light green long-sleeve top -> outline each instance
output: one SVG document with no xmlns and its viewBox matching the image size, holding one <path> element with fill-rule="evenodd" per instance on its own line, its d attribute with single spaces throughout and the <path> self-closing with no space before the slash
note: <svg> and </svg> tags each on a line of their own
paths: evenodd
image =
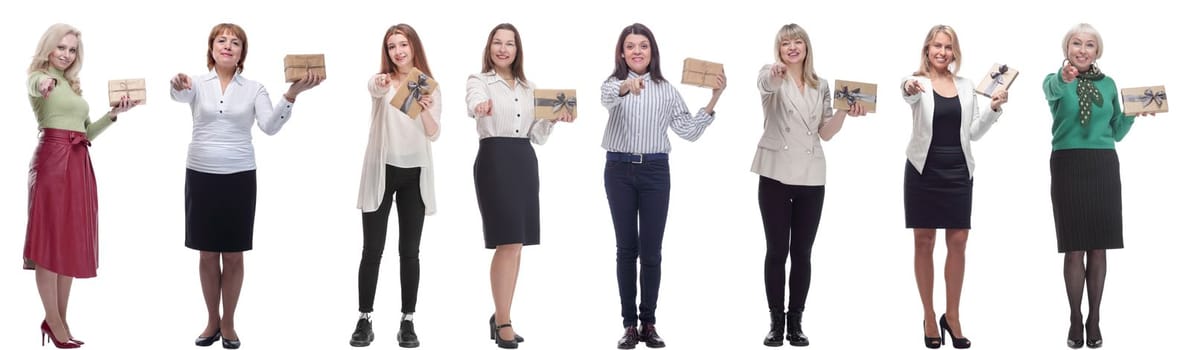
<svg viewBox="0 0 1191 350">
<path fill-rule="evenodd" d="M 1079 101 L 1077 91 L 1077 82 L 1065 83 L 1059 72 L 1050 74 L 1044 80 L 1043 87 L 1053 119 L 1052 128 L 1052 150 L 1077 149 L 1115 149 L 1115 142 L 1121 141 L 1129 131 L 1134 122 L 1134 118 L 1124 116 L 1120 104 L 1116 85 L 1113 79 L 1106 76 L 1092 84 L 1100 91 L 1104 102 L 1099 106 L 1091 104 L 1091 116 L 1087 126 L 1080 124 L 1079 117 Z"/>
<path fill-rule="evenodd" d="M 30 103 L 38 122 L 39 129 L 49 128 L 76 131 L 85 133 L 88 140 L 93 140 L 113 123 L 112 118 L 107 114 L 92 123 L 89 117 L 89 107 L 85 100 L 70 87 L 62 71 L 51 66 L 44 72 L 39 71 L 30 73 L 27 84 Z M 40 82 L 47 77 L 57 79 L 58 83 L 54 86 L 48 96 L 44 99 L 38 89 Z"/>
</svg>

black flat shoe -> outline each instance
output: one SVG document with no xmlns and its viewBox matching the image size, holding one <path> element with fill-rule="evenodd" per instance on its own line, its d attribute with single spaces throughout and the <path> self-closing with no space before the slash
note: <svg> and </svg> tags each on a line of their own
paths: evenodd
<svg viewBox="0 0 1191 350">
<path fill-rule="evenodd" d="M 223 338 L 222 343 L 222 347 L 225 349 L 238 349 L 241 345 L 241 344 L 240 340 L 236 339 L 237 340 L 232 340 L 225 338 Z"/>
<path fill-rule="evenodd" d="M 662 348 L 666 346 L 664 341 L 657 332 L 655 326 L 647 323 L 642 325 L 642 328 L 640 334 L 640 340 L 646 343 L 646 346 L 650 348 Z"/>
<path fill-rule="evenodd" d="M 358 320 L 356 327 L 351 336 L 350 345 L 354 347 L 364 347 L 369 346 L 372 341 L 374 341 L 374 333 L 372 329 L 372 324 L 370 320 L 363 318 Z"/>
<path fill-rule="evenodd" d="M 951 329 L 945 318 L 945 314 L 943 314 L 939 321 L 941 334 L 949 334 L 951 339 L 953 343 L 953 347 L 959 349 L 963 349 L 970 348 L 971 344 L 970 340 L 967 338 L 956 338 L 954 333 Z"/>
<path fill-rule="evenodd" d="M 221 334 L 218 328 L 213 335 L 205 337 L 200 335 L 195 341 L 195 346 L 207 347 L 213 344 L 221 338 Z"/>
<path fill-rule="evenodd" d="M 400 325 L 399 332 L 397 337 L 399 346 L 403 348 L 413 348 L 418 347 L 420 343 L 414 330 L 414 325 L 412 320 L 403 320 Z"/>
<path fill-rule="evenodd" d="M 634 349 L 640 340 L 640 334 L 635 326 L 630 326 L 625 328 L 624 335 L 618 340 L 617 349 Z"/>
</svg>

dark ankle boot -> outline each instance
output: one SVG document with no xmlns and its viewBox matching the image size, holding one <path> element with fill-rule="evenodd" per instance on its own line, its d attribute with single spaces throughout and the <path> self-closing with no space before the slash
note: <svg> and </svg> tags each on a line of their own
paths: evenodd
<svg viewBox="0 0 1191 350">
<path fill-rule="evenodd" d="M 803 332 L 801 327 L 802 309 L 798 309 L 797 311 L 791 311 L 787 314 L 786 335 L 786 339 L 794 346 L 809 346 L 809 340 Z"/>
<path fill-rule="evenodd" d="M 785 313 L 780 311 L 770 311 L 771 321 L 770 331 L 766 336 L 763 343 L 764 345 L 772 347 L 779 347 L 783 345 L 783 339 L 786 317 Z"/>
</svg>

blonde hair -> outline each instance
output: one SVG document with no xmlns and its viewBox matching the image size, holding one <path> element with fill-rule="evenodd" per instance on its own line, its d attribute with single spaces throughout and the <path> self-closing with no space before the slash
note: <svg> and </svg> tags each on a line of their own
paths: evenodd
<svg viewBox="0 0 1191 350">
<path fill-rule="evenodd" d="M 802 63 L 802 81 L 814 88 L 819 88 L 819 78 L 815 72 L 813 67 L 813 51 L 810 39 L 805 29 L 796 24 L 792 23 L 781 27 L 775 37 L 774 47 L 774 51 L 776 62 L 783 62 L 781 50 L 782 41 L 801 39 L 805 44 L 806 51 Z M 793 75 L 787 75 L 787 79 L 793 79 Z"/>
<path fill-rule="evenodd" d="M 952 65 L 949 69 L 949 73 L 954 76 L 959 71 L 962 60 L 962 53 L 958 37 L 955 31 L 952 27 L 945 25 L 935 25 L 928 33 L 924 40 L 920 55 L 921 62 L 919 70 L 913 74 L 916 76 L 929 76 L 930 69 L 928 53 L 930 45 L 934 37 L 939 34 L 946 34 L 951 38 L 952 42 L 953 58 Z"/>
<path fill-rule="evenodd" d="M 28 70 L 29 75 L 35 72 L 47 73 L 50 66 L 49 55 L 56 49 L 59 42 L 68 35 L 74 35 L 79 38 L 76 57 L 73 63 L 62 73 L 71 89 L 77 94 L 81 96 L 82 92 L 78 74 L 83 64 L 84 52 L 83 44 L 79 30 L 74 27 L 67 24 L 59 23 L 50 26 L 42 36 L 40 40 Z"/>
<path fill-rule="evenodd" d="M 1096 43 L 1097 55 L 1095 56 L 1097 60 L 1100 58 L 1103 52 L 1104 44 L 1101 36 L 1097 30 L 1089 24 L 1085 23 L 1079 23 L 1071 28 L 1064 37 L 1062 48 L 1064 57 L 1067 57 L 1068 47 L 1072 38 L 1078 34 L 1088 34 L 1092 36 Z"/>
</svg>

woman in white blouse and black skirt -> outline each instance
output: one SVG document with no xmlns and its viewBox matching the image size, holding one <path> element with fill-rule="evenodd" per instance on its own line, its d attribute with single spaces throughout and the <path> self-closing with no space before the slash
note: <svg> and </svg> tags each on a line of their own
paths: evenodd
<svg viewBox="0 0 1191 350">
<path fill-rule="evenodd" d="M 757 148 L 751 170 L 759 175 L 758 198 L 767 246 L 764 267 L 764 285 L 771 318 L 771 328 L 763 342 L 766 346 L 782 346 L 784 336 L 793 346 L 809 346 L 809 340 L 802 331 L 801 320 L 811 280 L 811 252 L 821 217 L 825 193 L 826 163 L 821 141 L 828 141 L 841 130 L 846 115 L 858 116 L 867 113 L 861 103 L 853 104 L 849 110 L 833 110 L 832 88 L 814 70 L 814 53 L 807 31 L 797 24 L 787 24 L 778 31 L 774 44 L 775 62 L 761 67 L 757 82 L 764 112 L 764 131 Z M 791 259 L 789 275 L 789 307 L 783 305 L 786 292 L 786 257 Z"/>
<path fill-rule="evenodd" d="M 409 348 L 420 346 L 413 324 L 420 276 L 419 250 L 425 216 L 433 214 L 436 210 L 434 193 L 431 142 L 438 138 L 441 94 L 439 88 L 428 94 L 421 93 L 421 85 L 402 85 L 414 68 L 427 78 L 433 78 L 419 35 L 409 24 L 397 24 L 386 30 L 381 47 L 382 59 L 379 73 L 370 77 L 366 85 L 372 100 L 371 121 L 359 192 L 358 208 L 362 210 L 363 246 L 358 276 L 359 308 L 361 314 L 349 343 L 353 346 L 368 346 L 374 339 L 371 315 L 376 294 L 381 258 L 385 248 L 390 210 L 396 204 L 399 228 L 398 251 L 400 264 L 401 310 L 403 314 L 397 337 L 399 346 Z M 421 106 L 421 111 L 412 116 L 390 103 L 400 89 L 407 90 L 407 98 Z"/>
<path fill-rule="evenodd" d="M 668 158 L 670 147 L 667 131 L 672 130 L 683 139 L 695 142 L 714 119 L 714 108 L 726 84 L 725 76 L 718 76 L 710 101 L 693 116 L 675 88 L 661 76 L 659 48 L 653 34 L 645 25 L 635 23 L 623 29 L 616 46 L 615 70 L 601 87 L 601 102 L 610 112 L 601 147 L 607 150 L 604 181 L 617 241 L 617 276 L 624 336 L 618 342 L 619 349 L 633 349 L 640 340 L 650 348 L 664 347 L 665 343 L 655 329 L 655 313 L 660 283 L 661 244 L 669 207 L 670 177 Z M 638 258 L 640 266 L 641 304 L 637 305 Z"/>
<path fill-rule="evenodd" d="M 491 265 L 490 275 L 495 312 L 490 319 L 490 336 L 500 348 L 516 348 L 523 339 L 513 331 L 510 320 L 511 305 L 518 275 L 522 245 L 539 245 L 540 239 L 538 163 L 531 143 L 544 144 L 555 122 L 535 119 L 534 85 L 526 79 L 523 66 L 524 54 L 519 33 L 513 25 L 504 23 L 498 25 L 490 32 L 483 56 L 482 72 L 468 77 L 466 100 L 470 117 L 475 119 L 480 143 L 474 166 L 474 178 L 477 200 L 483 224 L 485 247 L 495 251 Z M 558 119 L 567 122 L 573 121 L 573 116 L 567 114 Z"/>
<path fill-rule="evenodd" d="M 904 202 L 906 227 L 913 229 L 915 241 L 915 276 L 923 308 L 925 347 L 938 349 L 944 342 L 939 332 L 949 332 L 954 348 L 967 348 L 971 344 L 960 328 L 959 300 L 963 282 L 966 243 L 971 225 L 974 162 L 970 142 L 980 139 L 1000 117 L 1002 104 L 1007 101 L 1007 91 L 994 92 L 989 109 L 981 109 L 973 81 L 955 75 L 963 59 L 957 35 L 951 27 L 939 24 L 929 31 L 920 50 L 920 70 L 902 80 L 903 97 L 913 111 L 913 125 L 904 174 Z M 945 228 L 947 255 L 944 271 L 946 287 L 946 311 L 938 320 L 938 328 L 934 328 L 933 289 L 934 279 L 933 253 L 936 231 Z"/>
<path fill-rule="evenodd" d="M 298 94 L 320 84 L 322 79 L 312 74 L 292 85 L 274 107 L 264 85 L 241 76 L 248 51 L 245 31 L 235 24 L 223 23 L 215 26 L 209 34 L 207 60 L 209 73 L 193 76 L 180 73 L 171 80 L 171 97 L 176 101 L 189 104 L 192 110 L 193 130 L 188 152 L 185 188 L 186 247 L 200 251 L 200 280 L 208 315 L 207 325 L 195 342 L 197 346 L 209 346 L 221 338 L 223 347 L 233 349 L 240 347 L 240 340 L 234 328 L 234 315 L 244 277 L 243 252 L 252 249 L 256 194 L 255 158 L 252 142 L 252 127 L 254 123 L 268 135 L 276 134 L 290 118 L 292 106 Z M 222 317 L 219 309 L 222 300 Z"/>
</svg>

